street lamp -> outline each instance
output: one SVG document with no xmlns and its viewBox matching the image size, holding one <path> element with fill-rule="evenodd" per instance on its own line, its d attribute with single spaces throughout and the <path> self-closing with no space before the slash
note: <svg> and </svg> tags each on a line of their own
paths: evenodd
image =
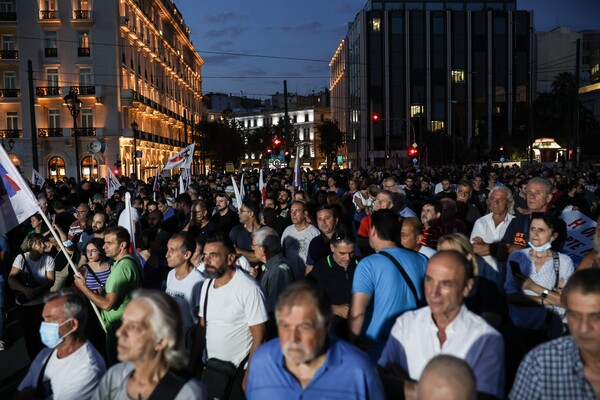
<svg viewBox="0 0 600 400">
<path fill-rule="evenodd" d="M 133 132 L 133 163 L 135 176 L 136 180 L 138 178 L 137 167 L 137 143 L 138 129 L 138 125 L 135 120 L 131 123 L 131 127 Z"/>
<path fill-rule="evenodd" d="M 15 141 L 11 138 L 8 142 L 8 147 L 6 146 L 4 142 L 4 138 L 6 137 L 6 133 L 2 133 L 2 139 L 1 143 L 3 147 L 4 148 L 8 151 L 11 152 L 14 147 Z"/>
<path fill-rule="evenodd" d="M 80 168 L 78 138 L 79 135 L 77 129 L 77 119 L 80 112 L 82 106 L 82 102 L 78 98 L 77 94 L 75 90 L 71 89 L 68 95 L 63 98 L 70 112 L 73 119 L 73 128 L 72 135 L 75 139 L 76 172 L 77 176 L 76 177 L 78 186 L 80 182 Z"/>
</svg>

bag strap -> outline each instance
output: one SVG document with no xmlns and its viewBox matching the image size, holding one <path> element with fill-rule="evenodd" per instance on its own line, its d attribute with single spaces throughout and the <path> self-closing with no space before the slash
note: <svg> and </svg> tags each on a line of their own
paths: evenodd
<svg viewBox="0 0 600 400">
<path fill-rule="evenodd" d="M 382 255 L 389 259 L 396 267 L 403 277 L 415 299 L 417 307 L 421 307 L 424 305 L 421 299 L 419 298 L 414 284 L 400 263 L 390 254 L 384 251 L 380 251 L 378 254 Z"/>
<path fill-rule="evenodd" d="M 212 285 L 213 279 L 210 279 L 210 280 L 208 283 L 207 291 L 206 291 L 204 304 L 203 309 L 203 313 L 205 324 L 205 329 L 207 325 L 207 310 L 208 298 L 208 294 L 209 290 Z"/>
<path fill-rule="evenodd" d="M 40 371 L 38 377 L 36 385 L 36 392 L 40 390 L 41 386 L 42 385 L 46 367 L 51 357 L 55 350 L 52 350 L 46 358 Z"/>
<path fill-rule="evenodd" d="M 187 381 L 170 370 L 168 370 L 166 375 L 161 379 L 151 394 L 148 398 L 148 400 L 174 399 L 180 391 Z"/>
<path fill-rule="evenodd" d="M 559 272 L 560 262 L 558 253 L 556 251 L 552 250 L 553 262 L 553 266 L 555 274 L 555 283 L 552 290 L 556 290 L 558 288 L 559 280 Z"/>
<path fill-rule="evenodd" d="M 100 287 L 104 288 L 105 286 L 101 281 L 97 275 L 93 270 L 89 264 L 84 264 L 87 265 L 87 271 L 91 273 L 93 277 L 99 285 Z"/>
</svg>

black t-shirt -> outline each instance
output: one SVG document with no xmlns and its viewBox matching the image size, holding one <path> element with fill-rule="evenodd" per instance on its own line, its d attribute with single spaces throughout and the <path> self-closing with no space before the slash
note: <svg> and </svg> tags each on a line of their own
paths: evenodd
<svg viewBox="0 0 600 400">
<path fill-rule="evenodd" d="M 218 229 L 228 235 L 233 227 L 239 224 L 239 218 L 237 214 L 233 212 L 229 207 L 224 215 L 222 215 L 218 212 L 213 215 L 211 220 L 217 225 Z"/>
<path fill-rule="evenodd" d="M 309 245 L 307 260 L 307 265 L 314 265 L 318 261 L 332 253 L 331 252 L 329 242 L 323 234 L 320 234 L 312 239 Z"/>
<path fill-rule="evenodd" d="M 346 269 L 338 265 L 332 255 L 328 256 L 316 262 L 311 272 L 306 277 L 306 279 L 313 281 L 326 291 L 330 299 L 332 305 L 337 305 L 350 304 L 352 293 L 352 283 L 357 264 L 355 260 L 351 261 L 349 265 Z"/>
<path fill-rule="evenodd" d="M 502 241 L 510 245 L 513 244 L 529 247 L 527 243 L 529 240 L 529 230 L 531 222 L 531 215 L 521 215 L 512 219 L 508 226 Z M 552 242 L 552 250 L 559 252 L 561 252 L 567 239 L 567 233 L 566 224 L 563 220 L 556 216 L 554 217 L 555 231 L 558 235 L 557 239 Z"/>
</svg>

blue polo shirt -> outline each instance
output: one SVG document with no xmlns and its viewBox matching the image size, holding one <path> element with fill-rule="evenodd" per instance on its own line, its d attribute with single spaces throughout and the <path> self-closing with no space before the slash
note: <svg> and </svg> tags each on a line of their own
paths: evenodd
<svg viewBox="0 0 600 400">
<path fill-rule="evenodd" d="M 297 379 L 286 369 L 284 358 L 280 346 L 279 339 L 274 339 L 262 345 L 256 352 L 253 357 L 250 365 L 246 396 L 248 400 L 257 399 L 301 399 L 305 400 L 330 398 L 335 399 L 384 399 L 385 395 L 382 384 L 379 378 L 375 367 L 364 353 L 345 341 L 328 336 L 328 348 L 325 362 L 317 371 L 306 387 L 302 388 Z"/>
</svg>

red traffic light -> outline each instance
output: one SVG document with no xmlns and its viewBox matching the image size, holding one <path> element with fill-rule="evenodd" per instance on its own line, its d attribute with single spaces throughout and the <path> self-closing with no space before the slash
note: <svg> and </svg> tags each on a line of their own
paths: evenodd
<svg viewBox="0 0 600 400">
<path fill-rule="evenodd" d="M 115 169 L 114 172 L 115 175 L 119 175 L 120 174 L 120 170 L 119 169 Z"/>
<path fill-rule="evenodd" d="M 281 144 L 281 140 L 277 137 L 276 136 L 273 140 L 274 147 L 275 145 L 276 147 L 280 145 Z"/>
<path fill-rule="evenodd" d="M 271 154 L 272 153 L 272 149 L 268 148 L 267 149 L 267 153 Z"/>
<path fill-rule="evenodd" d="M 372 118 L 372 119 L 374 122 L 378 122 L 380 119 L 380 115 L 376 113 L 373 113 Z"/>
<path fill-rule="evenodd" d="M 408 149 L 408 155 L 413 158 L 418 156 L 418 149 L 414 147 L 412 147 Z"/>
</svg>

